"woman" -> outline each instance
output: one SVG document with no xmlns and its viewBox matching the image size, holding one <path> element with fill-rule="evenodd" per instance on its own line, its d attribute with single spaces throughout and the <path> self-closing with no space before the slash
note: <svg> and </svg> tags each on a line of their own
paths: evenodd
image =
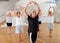
<svg viewBox="0 0 60 43">
<path fill-rule="evenodd" d="M 15 33 L 16 33 L 18 38 L 18 42 L 21 42 L 22 41 L 21 36 L 23 32 L 23 21 L 22 16 L 23 16 L 21 12 L 19 11 L 16 12 L 16 6 L 14 9 L 13 16 L 15 17 L 16 21 L 16 26 Z"/>
<path fill-rule="evenodd" d="M 50 7 L 48 10 L 49 21 L 50 21 L 48 24 L 49 33 L 49 37 L 52 37 L 53 32 L 54 28 L 54 13 L 55 15 L 54 7 Z"/>
<path fill-rule="evenodd" d="M 8 12 L 8 14 L 6 14 L 6 19 L 8 31 L 9 35 L 11 34 L 11 30 L 12 24 L 12 16 L 11 12 Z"/>
<path fill-rule="evenodd" d="M 28 34 L 30 38 L 30 43 L 35 43 L 37 38 L 37 34 L 39 30 L 38 21 L 38 16 L 41 15 L 41 11 L 40 8 L 36 2 L 32 1 L 28 3 L 24 10 L 25 14 L 25 16 L 28 20 L 28 25 L 29 23 L 28 28 Z M 33 2 L 35 6 L 36 5 L 38 8 L 38 12 L 37 15 L 35 10 L 33 10 L 31 11 L 30 16 L 26 11 L 26 10 L 29 4 L 32 4 Z"/>
</svg>

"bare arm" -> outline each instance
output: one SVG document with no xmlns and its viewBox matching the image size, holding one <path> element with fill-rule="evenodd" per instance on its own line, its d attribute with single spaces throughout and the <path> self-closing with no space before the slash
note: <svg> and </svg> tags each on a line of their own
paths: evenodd
<svg viewBox="0 0 60 43">
<path fill-rule="evenodd" d="M 53 6 L 53 16 L 55 13 L 55 8 Z"/>
<path fill-rule="evenodd" d="M 24 15 L 27 19 L 28 17 L 28 15 L 26 11 L 26 8 L 24 8 L 23 13 L 24 11 Z"/>
<path fill-rule="evenodd" d="M 48 17 L 50 15 L 48 10 Z"/>
<path fill-rule="evenodd" d="M 6 12 L 6 15 L 4 16 L 8 17 L 9 13 L 10 12 Z"/>
<path fill-rule="evenodd" d="M 29 2 L 24 9 L 24 15 L 27 19 L 28 17 L 28 13 L 26 11 L 29 4 L 31 4 L 31 2 Z"/>
<path fill-rule="evenodd" d="M 38 4 L 36 2 L 36 4 L 38 8 L 38 14 L 40 17 L 42 13 L 40 8 Z"/>
<path fill-rule="evenodd" d="M 49 12 L 50 8 L 48 10 L 48 15 L 49 17 Z"/>
<path fill-rule="evenodd" d="M 16 17 L 16 6 L 13 11 L 13 16 Z"/>
<path fill-rule="evenodd" d="M 7 11 L 5 16 L 7 17 L 8 16 Z"/>
</svg>

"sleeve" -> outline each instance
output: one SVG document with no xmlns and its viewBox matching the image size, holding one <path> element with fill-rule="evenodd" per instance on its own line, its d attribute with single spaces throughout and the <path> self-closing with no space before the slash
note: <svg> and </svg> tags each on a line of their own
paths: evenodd
<svg viewBox="0 0 60 43">
<path fill-rule="evenodd" d="M 41 24 L 41 19 L 37 14 L 38 20 L 38 24 Z"/>
<path fill-rule="evenodd" d="M 30 17 L 29 14 L 27 19 L 29 20 Z"/>
</svg>

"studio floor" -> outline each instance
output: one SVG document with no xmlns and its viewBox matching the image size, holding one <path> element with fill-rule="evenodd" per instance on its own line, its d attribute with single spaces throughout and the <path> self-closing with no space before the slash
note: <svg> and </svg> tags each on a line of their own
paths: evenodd
<svg viewBox="0 0 60 43">
<path fill-rule="evenodd" d="M 53 37 L 48 37 L 49 33 L 48 29 L 47 24 L 41 24 L 40 27 L 40 31 L 38 33 L 38 37 L 36 43 L 60 43 L 60 24 L 59 23 L 55 23 L 54 30 L 53 34 L 54 32 Z M 29 43 L 28 35 L 27 30 L 27 26 L 24 26 L 24 33 L 22 35 L 22 41 L 21 42 L 17 42 L 17 36 L 14 31 L 15 31 L 15 27 L 12 27 L 12 33 L 9 37 L 7 30 L 7 28 L 5 27 L 1 28 L 0 26 L 0 43 Z"/>
</svg>

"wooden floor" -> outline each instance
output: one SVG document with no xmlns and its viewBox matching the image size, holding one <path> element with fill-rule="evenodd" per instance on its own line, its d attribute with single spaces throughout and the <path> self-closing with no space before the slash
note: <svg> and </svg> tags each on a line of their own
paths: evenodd
<svg viewBox="0 0 60 43">
<path fill-rule="evenodd" d="M 41 24 L 40 28 L 40 32 L 38 33 L 38 37 L 36 43 L 60 43 L 60 24 L 55 23 L 55 27 L 53 37 L 52 36 L 51 38 L 47 36 L 49 35 L 48 31 L 49 33 L 48 29 L 47 24 Z M 20 42 L 17 42 L 17 36 L 14 31 L 15 29 L 16 28 L 12 28 L 12 35 L 10 36 L 8 35 L 7 30 L 6 28 L 0 28 L 0 43 L 18 43 Z M 21 43 L 29 43 L 28 35 L 27 31 L 27 27 L 24 27 L 24 33 L 22 35 L 22 39 L 23 41 Z"/>
</svg>

